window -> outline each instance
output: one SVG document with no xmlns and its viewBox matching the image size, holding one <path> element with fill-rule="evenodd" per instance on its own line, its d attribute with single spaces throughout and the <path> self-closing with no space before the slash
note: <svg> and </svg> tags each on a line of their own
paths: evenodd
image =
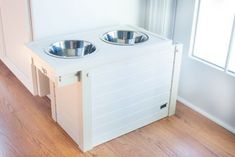
<svg viewBox="0 0 235 157">
<path fill-rule="evenodd" d="M 233 30 L 234 30 L 235 3 L 235 0 L 198 0 L 198 5 L 195 30 L 194 38 L 194 42 L 192 56 L 198 59 L 220 68 L 235 72 L 235 56 L 234 47 L 235 41 L 233 40 L 234 36 Z"/>
</svg>

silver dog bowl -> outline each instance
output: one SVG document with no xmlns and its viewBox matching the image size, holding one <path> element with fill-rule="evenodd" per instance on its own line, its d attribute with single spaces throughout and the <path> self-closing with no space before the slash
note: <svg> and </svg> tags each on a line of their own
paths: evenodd
<svg viewBox="0 0 235 157">
<path fill-rule="evenodd" d="M 45 50 L 47 54 L 53 56 L 53 57 L 64 58 L 79 58 L 93 53 L 94 51 L 95 53 L 96 48 L 93 44 L 87 41 L 79 40 L 63 40 L 65 41 L 60 41 L 52 44 Z"/>
<path fill-rule="evenodd" d="M 135 31 L 125 30 L 117 30 L 115 31 L 111 31 L 106 33 L 102 35 L 101 39 L 106 42 L 110 44 L 121 45 L 133 45 L 141 43 L 146 41 L 150 38 L 144 33 Z"/>
</svg>

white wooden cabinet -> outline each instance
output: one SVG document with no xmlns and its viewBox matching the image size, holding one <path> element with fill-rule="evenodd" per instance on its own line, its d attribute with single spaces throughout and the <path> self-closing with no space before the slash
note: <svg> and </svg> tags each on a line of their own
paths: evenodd
<svg viewBox="0 0 235 157">
<path fill-rule="evenodd" d="M 32 93 L 34 93 L 33 84 L 31 64 L 31 59 L 28 52 L 29 51 L 26 47 L 25 44 L 32 41 L 32 35 L 31 28 L 30 15 L 29 0 L 1 0 L 0 7 L 1 12 L 0 31 L 0 55 L 1 59 L 8 67 L 19 79 Z"/>
<path fill-rule="evenodd" d="M 55 82 L 51 82 L 51 92 L 54 96 L 54 100 L 52 105 L 54 108 L 54 118 L 57 122 L 70 136 L 79 146 L 84 152 L 100 144 L 122 135 L 160 119 L 168 116 L 171 106 L 171 94 L 173 95 L 177 93 L 172 93 L 172 83 L 175 55 L 172 48 L 170 47 L 164 51 L 156 53 L 149 53 L 145 56 L 134 57 L 133 59 L 128 59 L 114 63 L 105 64 L 92 69 L 83 70 L 80 74 L 81 79 L 77 83 L 73 83 L 69 85 L 62 86 L 58 86 Z"/>
<path fill-rule="evenodd" d="M 117 26 L 97 29 L 87 32 L 83 32 L 67 36 L 60 36 L 48 39 L 44 39 L 30 43 L 28 46 L 32 51 L 33 64 L 37 70 L 38 95 L 46 95 L 50 93 L 51 97 L 52 118 L 62 127 L 79 146 L 82 151 L 87 151 L 100 144 L 158 120 L 174 114 L 176 101 L 179 76 L 180 63 L 182 46 L 179 44 L 174 44 L 169 40 L 141 29 L 128 26 Z M 73 39 L 79 37 L 85 39 L 95 44 L 98 50 L 97 53 L 89 57 L 71 60 L 54 58 L 45 54 L 44 48 L 52 43 L 61 39 Z M 109 45 L 99 39 L 99 35 L 108 30 L 123 29 L 134 29 L 149 34 L 149 39 L 146 43 L 129 47 Z"/>
<path fill-rule="evenodd" d="M 120 136 L 136 129 L 144 126 L 162 118 L 175 114 L 175 108 L 180 67 L 181 53 L 182 46 L 179 44 L 176 46 L 157 53 L 149 53 L 145 56 L 141 56 L 128 59 L 114 63 L 105 64 L 92 69 L 83 70 L 80 74 L 80 81 L 69 85 L 62 86 L 58 86 L 55 82 L 51 82 L 51 92 L 54 96 L 54 100 L 52 103 L 54 110 L 54 118 L 58 123 L 71 137 L 79 146 L 81 150 L 85 151 L 89 150 L 98 145 Z M 175 54 L 174 50 L 171 48 L 175 48 Z"/>
</svg>

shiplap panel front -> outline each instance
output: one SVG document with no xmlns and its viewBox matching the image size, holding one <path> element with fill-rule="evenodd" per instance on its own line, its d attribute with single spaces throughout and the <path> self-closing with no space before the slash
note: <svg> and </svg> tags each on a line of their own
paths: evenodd
<svg viewBox="0 0 235 157">
<path fill-rule="evenodd" d="M 168 106 L 161 110 L 160 106 L 166 103 L 169 104 L 170 93 L 172 74 L 174 52 L 170 49 L 163 52 L 152 52 L 140 57 L 133 57 L 133 58 L 111 64 L 98 67 L 90 71 L 91 79 L 92 125 L 92 129 L 93 145 L 96 145 L 141 127 L 168 115 Z"/>
</svg>

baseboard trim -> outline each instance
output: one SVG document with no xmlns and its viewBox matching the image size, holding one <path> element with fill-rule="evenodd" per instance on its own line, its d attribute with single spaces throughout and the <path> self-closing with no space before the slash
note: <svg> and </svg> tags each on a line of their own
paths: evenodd
<svg viewBox="0 0 235 157">
<path fill-rule="evenodd" d="M 199 113 L 206 117 L 212 121 L 226 129 L 234 134 L 235 134 L 235 128 L 234 128 L 221 120 L 213 116 L 200 108 L 188 101 L 181 97 L 178 97 L 177 100 L 182 103 L 186 106 Z"/>
<path fill-rule="evenodd" d="M 2 59 L 1 57 L 1 60 L 9 69 L 17 78 L 26 88 L 27 90 L 28 88 L 28 92 L 29 90 L 32 95 L 34 92 L 32 85 L 32 81 L 23 74 L 24 73 L 20 71 L 7 57 L 3 57 Z"/>
</svg>

